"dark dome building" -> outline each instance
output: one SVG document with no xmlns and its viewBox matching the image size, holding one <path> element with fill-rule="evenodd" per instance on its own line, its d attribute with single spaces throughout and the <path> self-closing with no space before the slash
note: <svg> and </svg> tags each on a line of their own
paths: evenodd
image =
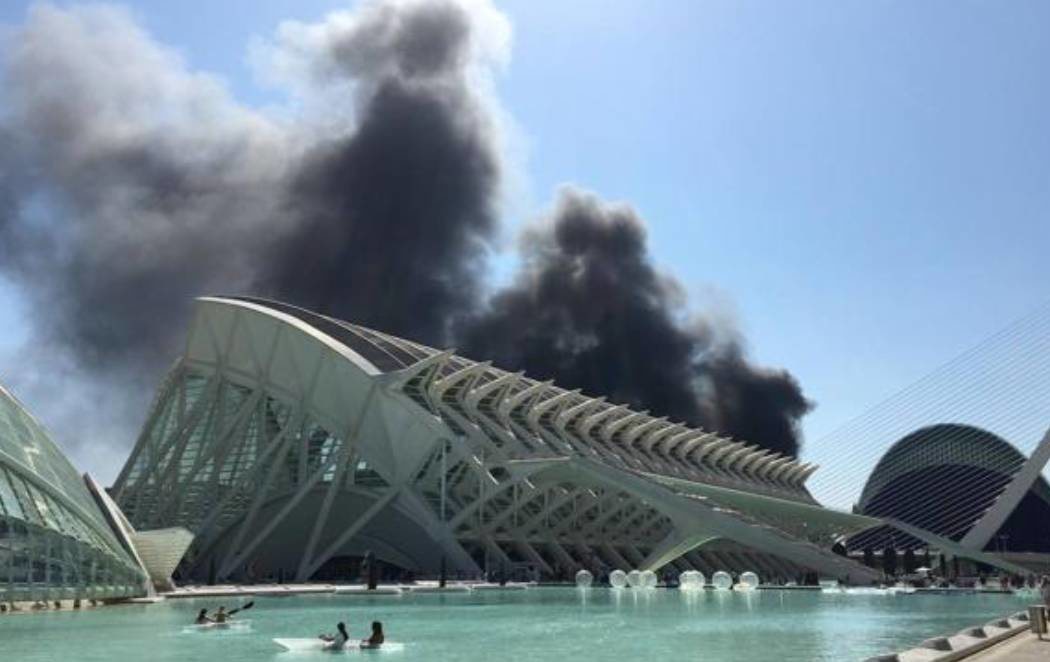
<svg viewBox="0 0 1050 662">
<path fill-rule="evenodd" d="M 879 461 L 865 485 L 856 509 L 862 515 L 898 520 L 955 541 L 960 541 L 994 504 L 1026 460 L 1025 456 L 1008 442 L 983 429 L 959 424 L 938 424 L 919 429 L 898 440 Z M 1016 507 L 985 545 L 985 551 L 1002 552 L 1050 553 L 1050 486 L 1041 474 Z M 905 550 L 926 547 L 926 543 L 888 526 L 884 526 L 854 535 L 846 544 L 851 551 L 894 549 Z"/>
</svg>

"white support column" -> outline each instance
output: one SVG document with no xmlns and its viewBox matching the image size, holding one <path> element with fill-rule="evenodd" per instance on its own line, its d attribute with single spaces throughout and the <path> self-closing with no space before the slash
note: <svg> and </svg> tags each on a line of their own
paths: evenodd
<svg viewBox="0 0 1050 662">
<path fill-rule="evenodd" d="M 475 500 L 459 511 L 448 525 L 454 530 L 472 514 L 477 511 L 494 498 L 504 493 L 509 489 L 527 479 L 538 468 L 522 469 L 520 473 L 498 484 L 495 489 L 490 491 L 486 490 L 484 496 Z M 482 480 L 491 482 L 492 480 L 487 471 L 482 469 L 477 473 Z"/>
<path fill-rule="evenodd" d="M 600 531 L 601 527 L 610 519 L 628 508 L 639 508 L 638 502 L 629 498 L 622 498 L 617 494 L 611 494 L 604 499 L 588 505 L 580 514 L 587 514 L 594 508 L 604 508 L 606 503 L 613 502 L 614 507 L 603 510 L 599 516 L 589 523 L 578 529 L 578 533 L 583 536 L 590 536 L 594 530 Z M 560 535 L 577 525 L 571 517 L 557 524 L 550 529 L 554 535 Z"/>
<path fill-rule="evenodd" d="M 212 474 L 207 482 L 213 484 L 213 478 L 218 476 L 229 448 L 240 439 L 235 433 L 241 429 L 241 425 L 250 417 L 261 396 L 261 391 L 255 389 L 244 399 L 231 421 L 223 421 L 223 427 L 215 437 L 215 442 L 199 449 L 196 459 L 192 468 L 180 482 L 185 483 L 194 481 L 198 474 L 203 468 L 208 460 L 212 461 Z M 186 490 L 178 490 L 177 494 L 170 500 L 167 505 L 159 509 L 158 521 L 168 521 L 169 514 L 178 513 L 184 502 Z"/>
<path fill-rule="evenodd" d="M 1038 478 L 1050 459 L 1050 431 L 1049 429 L 1032 454 L 1017 472 L 993 505 L 959 542 L 962 546 L 980 551 L 984 548 L 1025 496 Z"/>
<path fill-rule="evenodd" d="M 771 450 L 764 450 L 756 447 L 754 451 L 746 455 L 738 461 L 735 470 L 743 476 L 754 477 L 754 473 L 755 469 L 765 462 L 768 461 L 773 454 Z"/>
<path fill-rule="evenodd" d="M 590 439 L 583 437 L 577 438 L 573 431 L 568 428 L 569 424 L 578 418 L 582 419 L 586 417 L 586 413 L 600 406 L 604 403 L 605 398 L 592 398 L 575 405 L 566 407 L 555 417 L 554 422 L 555 428 L 561 437 L 581 454 L 602 457 L 608 452 L 594 443 Z M 577 431 L 580 423 L 577 423 Z"/>
<path fill-rule="evenodd" d="M 701 533 L 686 535 L 675 529 L 655 547 L 639 566 L 641 570 L 650 570 L 655 571 L 679 557 L 697 548 L 706 542 L 713 540 L 713 536 Z"/>
<path fill-rule="evenodd" d="M 541 490 L 544 500 L 544 504 L 540 512 L 524 523 L 519 523 L 518 529 L 527 535 L 536 527 L 546 520 L 550 514 L 570 501 L 572 497 L 570 491 L 559 495 L 556 499 L 551 499 L 551 488 L 547 487 Z"/>
<path fill-rule="evenodd" d="M 667 422 L 667 417 L 659 417 L 650 419 L 632 426 L 625 433 L 623 437 L 623 447 L 637 452 L 639 449 L 635 446 L 635 442 L 651 431 L 658 429 Z"/>
<path fill-rule="evenodd" d="M 677 451 L 681 448 L 685 449 L 683 445 L 694 439 L 698 439 L 706 434 L 701 431 L 686 428 L 682 431 L 671 435 L 667 437 L 661 446 L 661 452 L 665 455 L 672 458 L 678 456 Z"/>
<path fill-rule="evenodd" d="M 162 473 L 157 479 L 154 487 L 156 498 L 153 512 L 151 512 L 149 521 L 158 526 L 161 507 L 161 501 L 171 482 L 178 478 L 178 471 L 182 456 L 202 416 L 213 407 L 219 382 L 219 375 L 213 374 L 209 378 L 201 394 L 194 403 L 187 415 L 180 423 L 181 427 L 169 444 L 172 448 L 171 452 L 165 456 L 168 464 L 163 468 Z M 153 468 L 155 472 L 159 467 L 155 464 Z"/>
<path fill-rule="evenodd" d="M 542 382 L 536 382 L 507 399 L 501 405 L 499 409 L 500 416 L 505 419 L 508 425 L 510 425 L 509 417 L 512 411 L 524 404 L 530 399 L 535 397 L 551 386 L 552 381 L 548 381 Z"/>
<path fill-rule="evenodd" d="M 776 469 L 770 472 L 769 476 L 771 480 L 782 484 L 786 486 L 791 486 L 789 477 L 800 470 L 801 466 L 794 458 L 790 458 L 789 461 L 781 465 Z"/>
<path fill-rule="evenodd" d="M 479 374 L 490 367 L 490 362 L 482 362 L 469 365 L 435 381 L 429 386 L 428 391 L 434 403 L 443 399 L 446 392 L 458 383 L 465 381 Z"/>
<path fill-rule="evenodd" d="M 290 425 L 285 426 L 270 442 L 263 454 L 256 459 L 254 467 L 250 470 L 243 473 L 229 489 L 225 497 L 214 507 L 199 528 L 197 535 L 200 541 L 206 540 L 205 534 L 210 532 L 211 528 L 219 517 L 226 511 L 226 507 L 240 492 L 247 484 L 264 472 L 268 474 L 268 478 L 264 482 L 255 492 L 257 502 L 260 495 L 265 493 L 277 465 L 286 453 L 290 442 L 290 431 L 293 427 L 297 427 L 301 416 L 297 410 L 292 412 L 289 421 Z M 278 457 L 274 464 L 268 464 L 274 454 Z M 204 549 L 206 545 L 201 544 L 199 548 Z"/>
<path fill-rule="evenodd" d="M 525 418 L 529 427 L 535 435 L 542 438 L 545 437 L 544 432 L 539 422 L 540 418 L 548 411 L 570 399 L 578 394 L 579 390 L 573 391 L 563 391 L 553 396 L 534 402 L 527 412 Z M 565 440 L 559 439 L 563 445 Z"/>
<path fill-rule="evenodd" d="M 332 456 L 310 475 L 304 483 L 298 486 L 296 492 L 285 504 L 281 509 L 244 548 L 238 552 L 235 547 L 231 548 L 230 552 L 219 573 L 220 577 L 228 576 L 234 569 L 245 561 L 248 557 L 284 520 L 321 479 L 336 462 L 338 456 Z M 246 530 L 249 522 L 245 522 L 242 531 Z M 259 501 L 264 496 L 260 495 Z"/>
<path fill-rule="evenodd" d="M 337 495 L 342 489 L 345 475 L 351 462 L 352 455 L 351 451 L 357 444 L 361 427 L 376 392 L 376 388 L 370 388 L 366 397 L 364 406 L 360 409 L 360 414 L 354 422 L 353 429 L 347 431 L 337 455 L 335 472 L 326 492 L 320 509 L 317 514 L 315 523 L 301 557 L 300 565 L 297 571 L 297 581 L 306 581 L 316 570 L 311 560 L 318 541 L 328 521 L 331 508 Z M 396 493 L 396 489 L 388 486 L 387 491 Z"/>
<path fill-rule="evenodd" d="M 820 466 L 816 464 L 811 463 L 807 464 L 805 469 L 799 476 L 796 481 L 797 487 L 803 487 L 805 483 L 808 479 Z"/>
<path fill-rule="evenodd" d="M 647 410 L 642 412 L 632 412 L 625 416 L 606 422 L 600 430 L 600 437 L 611 447 L 613 447 L 613 439 L 617 432 L 624 427 L 642 421 L 648 414 Z"/>
<path fill-rule="evenodd" d="M 607 406 L 607 408 L 586 417 L 577 428 L 582 438 L 589 441 L 591 438 L 591 430 L 602 422 L 620 413 L 627 411 L 626 405 Z"/>
<path fill-rule="evenodd" d="M 182 373 L 182 361 L 180 357 L 175 363 L 166 376 L 157 396 L 152 405 L 146 422 L 141 431 L 131 454 L 114 484 L 114 499 L 118 501 L 122 499 L 128 476 L 137 463 L 143 453 L 154 451 L 149 447 L 150 438 L 161 414 L 167 411 L 169 416 L 175 408 L 167 406 L 170 398 L 174 397 L 181 387 Z"/>
<path fill-rule="evenodd" d="M 521 377 L 522 373 L 504 373 L 499 377 L 487 383 L 477 387 L 471 390 L 464 399 L 464 403 L 468 410 L 479 415 L 483 414 L 478 409 L 479 402 L 493 392 L 498 390 L 505 389 Z"/>
<path fill-rule="evenodd" d="M 506 508 L 488 523 L 488 528 L 494 530 L 500 527 L 508 519 L 523 511 L 524 506 L 530 503 L 534 500 L 542 496 L 543 492 L 534 487 L 530 487 L 527 481 L 523 481 L 514 487 L 520 492 L 515 502 Z M 520 493 L 522 489 L 526 490 L 528 494 L 524 496 L 524 501 Z M 520 528 L 515 525 L 515 529 Z"/>
<path fill-rule="evenodd" d="M 735 465 L 743 459 L 753 452 L 753 447 L 741 444 L 738 448 L 722 457 L 721 465 L 723 470 L 726 474 L 735 478 L 740 477 L 738 473 Z"/>
<path fill-rule="evenodd" d="M 567 427 L 570 422 L 578 416 L 583 416 L 588 412 L 601 405 L 606 401 L 603 396 L 598 398 L 591 398 L 563 410 L 555 419 L 555 427 L 559 430 L 567 433 Z"/>
<path fill-rule="evenodd" d="M 678 455 L 688 470 L 694 475 L 705 476 L 711 473 L 710 469 L 703 462 L 705 457 L 711 452 L 716 449 L 721 442 L 721 437 L 712 433 L 705 433 L 704 435 L 691 439 L 681 446 Z"/>
<path fill-rule="evenodd" d="M 711 444 L 710 452 L 704 456 L 704 461 L 706 466 L 715 473 L 722 474 L 721 460 L 725 455 L 735 450 L 739 445 L 730 439 L 720 438 L 719 440 Z"/>
<path fill-rule="evenodd" d="M 641 446 L 646 453 L 652 454 L 654 446 L 663 440 L 669 438 L 673 435 L 679 433 L 684 430 L 689 431 L 681 424 L 671 424 L 660 429 L 652 431 L 645 435 L 641 441 Z"/>
</svg>

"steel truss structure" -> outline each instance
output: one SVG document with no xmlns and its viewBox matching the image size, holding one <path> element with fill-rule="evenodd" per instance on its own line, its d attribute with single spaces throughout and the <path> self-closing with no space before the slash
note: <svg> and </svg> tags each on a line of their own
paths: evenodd
<svg viewBox="0 0 1050 662">
<path fill-rule="evenodd" d="M 882 522 L 819 507 L 804 486 L 815 467 L 719 435 L 666 420 L 432 348 L 279 303 L 254 299 L 205 297 L 197 300 L 185 350 L 162 384 L 137 443 L 114 487 L 114 497 L 135 527 L 185 526 L 197 536 L 183 564 L 183 576 L 201 579 L 285 577 L 307 580 L 338 559 L 372 553 L 382 560 L 409 570 L 434 573 L 445 563 L 450 572 L 471 574 L 525 564 L 549 574 L 604 568 L 753 569 L 769 577 L 793 577 L 803 569 L 862 582 L 876 579 L 877 572 L 829 551 L 835 539 Z"/>
</svg>

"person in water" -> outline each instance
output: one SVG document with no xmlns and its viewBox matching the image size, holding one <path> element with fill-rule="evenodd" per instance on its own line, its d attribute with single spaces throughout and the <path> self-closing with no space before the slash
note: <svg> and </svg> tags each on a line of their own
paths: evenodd
<svg viewBox="0 0 1050 662">
<path fill-rule="evenodd" d="M 385 639 L 382 623 L 378 621 L 374 621 L 372 624 L 372 633 L 369 638 L 362 640 L 361 645 L 362 648 L 378 648 L 384 643 Z"/>
<path fill-rule="evenodd" d="M 207 608 L 200 610 L 195 620 L 195 624 L 202 625 L 216 622 L 207 616 Z"/>
<path fill-rule="evenodd" d="M 333 635 L 323 634 L 318 637 L 328 643 L 327 648 L 334 649 L 340 649 L 344 647 L 350 638 L 344 622 L 339 622 L 337 625 L 337 634 Z"/>
</svg>

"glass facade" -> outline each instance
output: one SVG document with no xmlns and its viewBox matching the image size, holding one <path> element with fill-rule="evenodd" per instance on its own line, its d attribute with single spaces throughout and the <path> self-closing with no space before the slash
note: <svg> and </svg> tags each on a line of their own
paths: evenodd
<svg viewBox="0 0 1050 662">
<path fill-rule="evenodd" d="M 72 599 L 104 599 L 144 595 L 144 574 L 114 534 L 83 479 L 39 425 L 7 391 L 0 387 L 0 602 Z"/>
</svg>

